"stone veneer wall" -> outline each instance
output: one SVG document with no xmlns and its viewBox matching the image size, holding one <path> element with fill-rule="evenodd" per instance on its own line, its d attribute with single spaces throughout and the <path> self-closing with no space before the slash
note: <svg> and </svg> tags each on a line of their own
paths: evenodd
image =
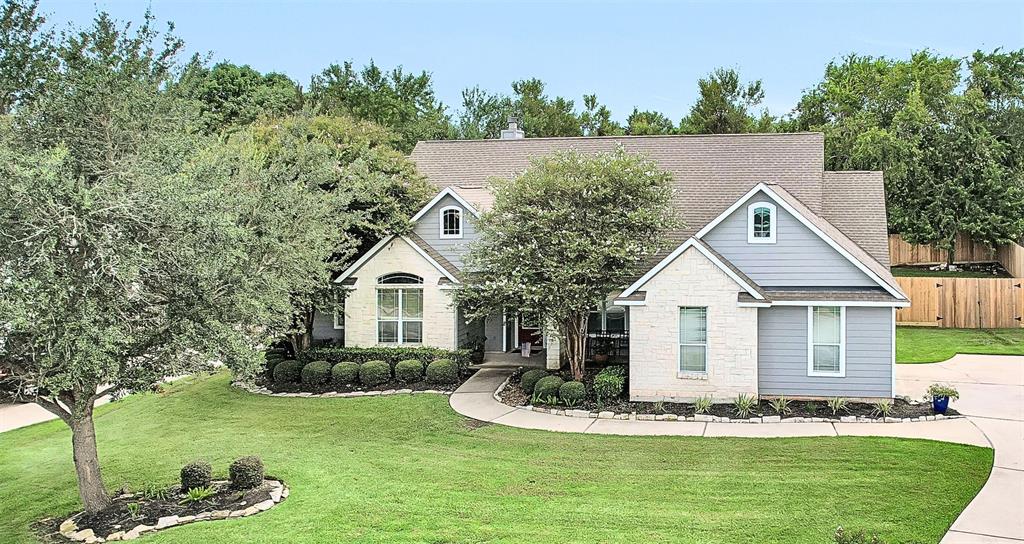
<svg viewBox="0 0 1024 544">
<path fill-rule="evenodd" d="M 715 401 L 728 402 L 741 393 L 757 395 L 757 309 L 737 307 L 737 296 L 741 288 L 727 275 L 695 248 L 690 248 L 639 289 L 646 292 L 645 305 L 630 307 L 630 399 L 634 401 L 667 401 L 688 402 L 697 397 L 711 395 Z M 679 308 L 684 306 L 707 307 L 708 332 L 707 374 L 705 380 L 679 375 Z"/>
<path fill-rule="evenodd" d="M 407 272 L 423 277 L 423 327 L 424 337 L 421 345 L 455 350 L 455 310 L 451 303 L 451 291 L 438 287 L 438 281 L 444 276 L 403 239 L 395 238 L 355 272 L 356 288 L 349 291 L 345 304 L 345 342 L 347 346 L 366 347 L 396 344 L 377 344 L 377 278 L 385 274 L 397 272 Z"/>
</svg>

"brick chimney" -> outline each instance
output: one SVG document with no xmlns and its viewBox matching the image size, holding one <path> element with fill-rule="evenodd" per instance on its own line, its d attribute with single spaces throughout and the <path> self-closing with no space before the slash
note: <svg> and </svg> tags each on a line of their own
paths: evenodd
<svg viewBox="0 0 1024 544">
<path fill-rule="evenodd" d="M 503 140 L 516 139 L 522 139 L 526 137 L 524 131 L 519 128 L 519 119 L 514 116 L 508 116 L 508 128 L 501 131 L 499 138 Z"/>
</svg>

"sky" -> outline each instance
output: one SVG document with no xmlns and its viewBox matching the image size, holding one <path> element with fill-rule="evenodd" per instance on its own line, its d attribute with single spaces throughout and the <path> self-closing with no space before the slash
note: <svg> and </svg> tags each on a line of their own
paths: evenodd
<svg viewBox="0 0 1024 544">
<path fill-rule="evenodd" d="M 547 84 L 547 95 L 571 98 L 582 109 L 582 95 L 594 93 L 611 109 L 614 120 L 624 121 L 633 108 L 660 110 L 675 122 L 687 114 L 697 96 L 697 80 L 718 67 L 737 68 L 743 80 L 762 79 L 766 95 L 762 105 L 775 115 L 790 112 L 804 91 L 819 82 L 829 61 L 853 53 L 903 58 L 920 49 L 963 58 L 977 49 L 1024 48 L 1024 1 L 954 2 L 483 2 L 389 2 L 170 0 L 41 0 L 41 8 L 56 26 L 86 25 L 100 9 L 121 20 L 140 20 L 148 4 L 159 21 L 173 21 L 189 52 L 211 53 L 213 61 L 228 60 L 264 71 L 282 72 L 306 86 L 311 76 L 330 64 L 350 60 L 360 67 L 371 59 L 384 69 L 400 65 L 409 71 L 431 72 L 437 97 L 455 114 L 461 103 L 461 90 L 477 85 L 488 91 L 510 94 L 513 81 L 537 76 Z"/>
</svg>

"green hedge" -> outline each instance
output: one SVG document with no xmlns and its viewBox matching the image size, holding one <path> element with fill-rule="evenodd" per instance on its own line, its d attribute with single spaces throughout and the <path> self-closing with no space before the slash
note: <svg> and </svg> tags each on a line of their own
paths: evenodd
<svg viewBox="0 0 1024 544">
<path fill-rule="evenodd" d="M 362 363 L 374 360 L 386 361 L 393 369 L 399 361 L 412 359 L 417 360 L 426 365 L 438 359 L 445 359 L 453 361 L 458 367 L 461 372 L 470 364 L 472 352 L 464 349 L 456 350 L 451 350 L 429 347 L 344 347 L 322 346 L 308 349 L 299 356 L 299 360 L 306 362 L 321 360 L 327 361 L 333 364 L 346 361 Z"/>
</svg>

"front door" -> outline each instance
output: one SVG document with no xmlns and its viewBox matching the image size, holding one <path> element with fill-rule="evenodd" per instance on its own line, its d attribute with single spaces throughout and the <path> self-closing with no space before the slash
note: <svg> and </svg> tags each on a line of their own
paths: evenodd
<svg viewBox="0 0 1024 544">
<path fill-rule="evenodd" d="M 530 342 L 533 348 L 538 348 L 543 346 L 543 336 L 540 324 L 540 320 L 535 316 L 528 314 L 521 314 L 518 319 L 517 335 L 518 343 L 517 348 L 525 342 Z"/>
</svg>

